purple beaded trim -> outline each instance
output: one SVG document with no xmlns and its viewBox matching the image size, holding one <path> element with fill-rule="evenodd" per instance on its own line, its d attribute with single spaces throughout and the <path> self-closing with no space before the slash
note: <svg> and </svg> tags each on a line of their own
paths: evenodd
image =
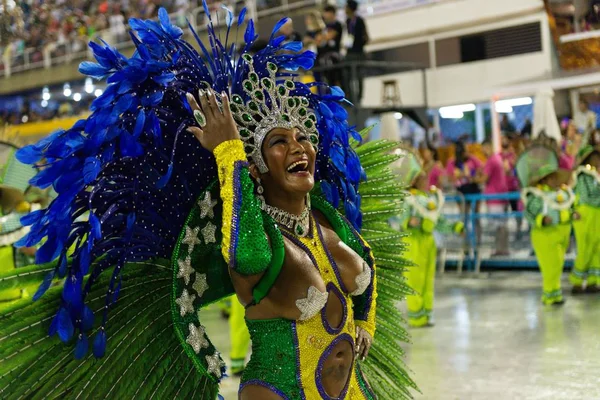
<svg viewBox="0 0 600 400">
<path fill-rule="evenodd" d="M 296 322 L 292 320 L 291 325 L 293 339 L 296 352 L 296 377 L 299 390 L 300 394 L 302 400 L 306 400 L 304 389 L 302 384 L 300 364 L 300 350 L 297 333 Z"/>
<path fill-rule="evenodd" d="M 328 248 L 324 244 L 322 232 L 318 223 L 317 228 L 319 239 L 331 265 L 341 289 L 345 293 L 349 293 L 342 280 L 339 269 Z"/>
<path fill-rule="evenodd" d="M 231 240 L 229 251 L 229 266 L 231 269 L 235 269 L 235 252 L 237 248 L 239 235 L 238 237 L 240 218 L 239 213 L 242 202 L 242 197 L 240 179 L 240 173 L 241 169 L 248 166 L 248 162 L 239 160 L 234 163 L 233 184 L 234 194 L 232 214 L 232 220 L 230 236 Z"/>
<path fill-rule="evenodd" d="M 346 383 L 343 389 L 338 397 L 332 397 L 328 395 L 322 385 L 321 376 L 323 364 L 333 350 L 334 346 L 340 341 L 345 340 L 349 342 L 352 348 L 354 348 L 354 340 L 349 334 L 345 333 L 334 339 L 321 356 L 319 360 L 315 374 L 316 385 L 319 392 L 324 400 L 333 400 L 344 399 L 350 382 L 352 377 L 352 368 Z"/>
<path fill-rule="evenodd" d="M 249 385 L 254 385 L 263 387 L 268 389 L 272 392 L 276 394 L 281 397 L 285 400 L 289 400 L 289 399 L 283 392 L 278 389 L 273 385 L 264 381 L 256 379 L 252 380 L 248 381 L 241 384 L 238 393 L 242 394 L 241 393 L 244 388 Z"/>
<path fill-rule="evenodd" d="M 313 255 L 310 251 L 296 236 L 285 230 L 281 229 L 281 233 L 295 245 L 297 246 L 306 253 L 309 257 L 314 266 L 317 270 L 318 272 L 318 265 L 316 260 Z"/>
<path fill-rule="evenodd" d="M 327 286 L 327 291 L 332 292 L 336 295 L 342 304 L 343 312 L 342 320 L 341 321 L 337 328 L 331 326 L 327 319 L 326 312 L 326 307 L 323 307 L 321 311 L 322 323 L 326 330 L 329 334 L 336 335 L 340 333 L 344 327 L 346 323 L 347 315 L 347 305 L 346 300 L 343 295 L 340 291 L 334 284 L 330 282 Z"/>
<path fill-rule="evenodd" d="M 360 320 L 365 321 L 368 319 L 368 315 L 370 311 L 372 303 L 374 272 L 372 275 L 372 276 L 370 284 L 367 289 L 362 295 L 362 296 L 366 296 L 366 304 L 365 309 L 358 313 L 355 310 L 355 320 Z M 373 273 L 373 268 L 371 268 Z"/>
</svg>

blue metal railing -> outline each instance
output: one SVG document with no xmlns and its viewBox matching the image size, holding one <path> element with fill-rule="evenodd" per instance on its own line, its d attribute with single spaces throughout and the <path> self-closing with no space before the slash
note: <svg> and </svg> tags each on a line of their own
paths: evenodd
<svg viewBox="0 0 600 400">
<path fill-rule="evenodd" d="M 496 212 L 476 212 L 478 203 L 493 200 L 502 200 L 509 201 L 520 200 L 520 191 L 498 194 L 473 194 L 469 195 L 453 194 L 445 195 L 446 203 L 457 203 L 464 212 L 456 213 L 444 213 L 445 218 L 464 221 L 466 234 L 460 249 L 454 249 L 462 252 L 460 261 L 448 261 L 449 266 L 456 263 L 464 264 L 466 270 L 479 272 L 481 267 L 524 268 L 534 268 L 538 266 L 537 262 L 529 244 L 530 242 L 527 234 L 528 228 L 521 231 L 522 237 L 510 242 L 512 252 L 518 244 L 521 256 L 512 255 L 505 257 L 485 257 L 488 250 L 478 238 L 478 229 L 484 230 L 481 221 L 490 219 L 507 221 L 507 226 L 510 219 L 521 220 L 524 216 L 522 211 Z M 565 262 L 565 267 L 571 267 L 573 260 L 568 258 Z"/>
</svg>

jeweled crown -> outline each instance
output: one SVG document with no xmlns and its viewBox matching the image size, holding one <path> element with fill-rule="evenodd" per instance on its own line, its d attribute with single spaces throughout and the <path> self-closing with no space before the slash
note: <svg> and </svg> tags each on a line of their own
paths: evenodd
<svg viewBox="0 0 600 400">
<path fill-rule="evenodd" d="M 315 115 L 310 109 L 308 99 L 302 96 L 294 96 L 290 94 L 295 88 L 295 82 L 291 80 L 285 80 L 277 85 L 276 76 L 278 69 L 276 64 L 267 62 L 268 77 L 260 78 L 254 69 L 252 56 L 248 54 L 242 55 L 250 70 L 246 78 L 242 83 L 244 91 L 248 96 L 247 101 L 237 94 L 232 95 L 230 107 L 244 144 L 245 150 L 248 156 L 257 166 L 261 173 L 268 173 L 268 168 L 263 158 L 261 150 L 263 141 L 269 132 L 276 128 L 297 128 L 307 134 L 312 145 L 317 149 L 318 141 L 317 119 Z"/>
</svg>

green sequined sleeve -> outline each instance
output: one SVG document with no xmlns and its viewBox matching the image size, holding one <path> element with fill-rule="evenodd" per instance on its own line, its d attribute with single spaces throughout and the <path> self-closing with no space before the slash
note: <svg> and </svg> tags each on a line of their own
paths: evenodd
<svg viewBox="0 0 600 400">
<path fill-rule="evenodd" d="M 543 220 L 544 216 L 543 212 L 544 208 L 544 202 L 542 198 L 529 193 L 524 199 L 525 207 L 524 213 L 525 217 L 532 226 L 537 227 L 541 227 L 543 224 Z"/>
<path fill-rule="evenodd" d="M 254 194 L 254 185 L 249 173 L 246 155 L 241 140 L 231 140 L 222 143 L 214 149 L 214 154 L 217 162 L 220 187 L 220 195 L 223 202 L 222 243 L 222 254 L 230 268 L 243 275 L 250 275 L 264 272 L 268 267 L 272 258 L 272 251 L 263 224 L 263 220 L 259 201 Z"/>
<path fill-rule="evenodd" d="M 575 192 L 578 198 L 578 204 L 584 204 L 589 205 L 595 207 L 600 207 L 600 184 L 596 181 L 595 177 L 585 172 L 581 172 L 577 175 L 577 179 L 575 188 Z"/>
<path fill-rule="evenodd" d="M 450 234 L 454 233 L 459 234 L 463 231 L 464 227 L 464 223 L 460 222 L 461 221 L 452 222 L 448 220 L 442 216 L 440 216 L 437 221 L 436 225 L 435 230 L 443 234 Z"/>
<path fill-rule="evenodd" d="M 408 229 L 408 224 L 410 219 L 413 214 L 413 207 L 406 203 L 405 203 L 401 214 L 398 215 L 400 229 L 404 231 Z"/>
</svg>

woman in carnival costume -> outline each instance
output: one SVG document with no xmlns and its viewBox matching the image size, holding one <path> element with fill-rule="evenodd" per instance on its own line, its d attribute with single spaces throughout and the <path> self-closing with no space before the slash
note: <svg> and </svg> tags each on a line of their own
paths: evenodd
<svg viewBox="0 0 600 400">
<path fill-rule="evenodd" d="M 409 235 L 405 238 L 408 248 L 406 258 L 414 264 L 405 273 L 409 286 L 416 292 L 407 296 L 408 314 L 408 323 L 414 327 L 433 326 L 434 284 L 436 269 L 437 248 L 433 232 L 462 234 L 465 225 L 461 222 L 451 223 L 440 214 L 444 204 L 444 196 L 441 190 L 434 186 L 429 186 L 429 180 L 417 156 L 410 151 L 403 149 L 403 156 L 397 163 L 394 169 L 403 183 L 409 187 L 405 201 L 407 205 L 398 219 L 397 227 Z"/>
<path fill-rule="evenodd" d="M 576 209 L 581 218 L 573 223 L 577 244 L 577 254 L 573 270 L 570 275 L 570 281 L 573 286 L 572 294 L 591 293 L 597 293 L 600 289 L 600 236 L 597 231 L 600 224 L 600 176 L 598 172 L 600 168 L 600 147 L 588 145 L 581 149 L 578 155 L 577 162 L 578 166 L 574 173 L 575 179 Z"/>
<path fill-rule="evenodd" d="M 27 267 L 26 274 L 0 276 L 0 286 L 9 280 L 25 283 L 42 279 L 35 303 L 20 302 L 0 316 L 0 398 L 63 396 L 215 399 L 226 367 L 199 320 L 197 310 L 235 292 L 246 309 L 246 321 L 252 338 L 253 354 L 243 374 L 239 397 L 244 399 L 408 398 L 414 385 L 405 372 L 398 340 L 407 340 L 396 301 L 409 291 L 404 281 L 401 237 L 385 221 L 400 210 L 399 189 L 388 166 L 399 157 L 389 154 L 397 145 L 386 141 L 362 144 L 354 150 L 349 141 L 360 141 L 360 135 L 348 126 L 342 91 L 322 85 L 319 96 L 311 92 L 311 87 L 293 80 L 293 69 L 312 67 L 314 53 L 299 53 L 301 43 L 285 43 L 277 33 L 285 18 L 275 26 L 267 47 L 253 56 L 246 53 L 256 39 L 252 20 L 246 26 L 243 48 L 221 41 L 210 23 L 208 48 L 195 36 L 202 54 L 182 39 L 182 30 L 170 24 L 166 10 L 159 10 L 159 22 L 130 19 L 136 52 L 128 59 L 110 47 L 90 43 L 99 64 L 83 62 L 80 71 L 110 83 L 104 93 L 92 103 L 92 116 L 19 152 L 20 160 L 33 163 L 44 157 L 47 166 L 31 181 L 41 187 L 53 186 L 58 195 L 49 208 L 29 215 L 24 221 L 32 231 L 20 244 L 30 246 L 47 237 L 36 256 L 37 266 Z M 228 13 L 225 38 L 235 29 L 233 15 Z M 245 11 L 237 19 L 237 27 L 244 23 Z M 77 219 L 89 212 L 87 222 Z"/>
<path fill-rule="evenodd" d="M 578 218 L 578 214 L 573 212 L 573 205 L 575 201 L 575 196 L 573 192 L 566 184 L 568 180 L 568 172 L 559 168 L 559 161 L 555 149 L 547 145 L 542 133 L 541 138 L 522 153 L 516 164 L 516 172 L 523 188 L 521 193 L 525 208 L 525 216 L 532 227 L 531 232 L 531 240 L 541 272 L 543 281 L 543 289 L 542 302 L 546 305 L 562 305 L 564 300 L 561 288 L 561 280 L 565 256 L 569 243 L 572 221 Z"/>
</svg>

